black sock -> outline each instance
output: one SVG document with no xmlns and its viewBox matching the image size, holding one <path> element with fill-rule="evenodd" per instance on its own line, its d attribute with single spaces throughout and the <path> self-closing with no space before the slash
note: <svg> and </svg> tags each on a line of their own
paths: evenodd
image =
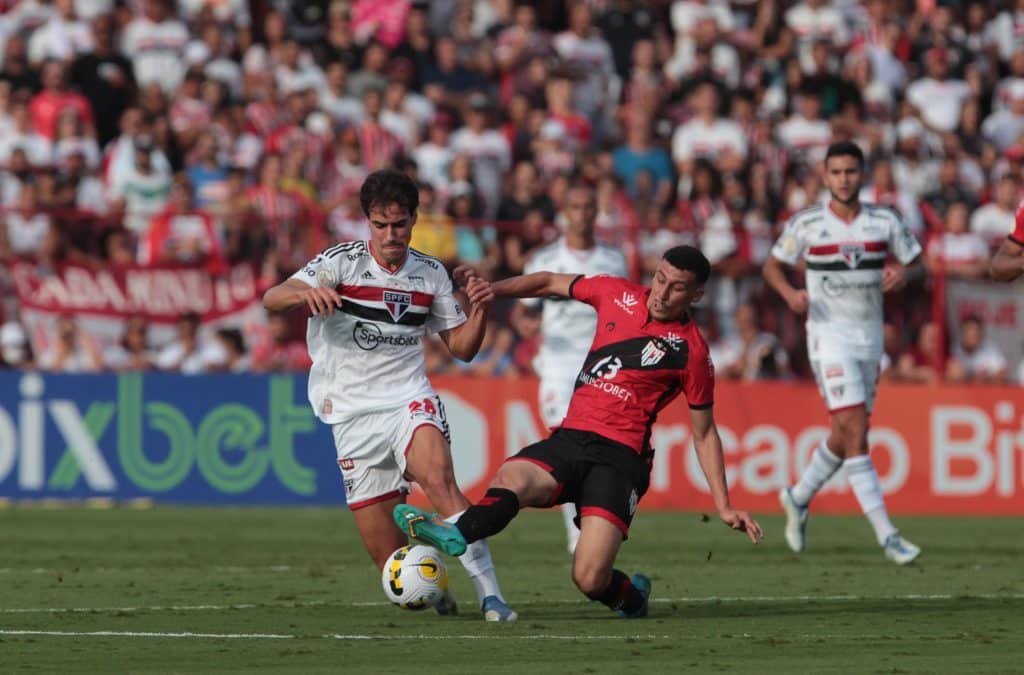
<svg viewBox="0 0 1024 675">
<path fill-rule="evenodd" d="M 633 585 L 625 573 L 615 569 L 612 573 L 612 577 L 607 587 L 602 592 L 587 596 L 592 600 L 598 601 L 615 611 L 622 611 L 631 614 L 641 609 L 644 603 L 644 596 Z"/>
<path fill-rule="evenodd" d="M 490 488 L 479 502 L 466 510 L 455 524 L 468 543 L 489 537 L 503 530 L 519 512 L 519 501 L 517 495 L 512 491 L 502 488 Z"/>
</svg>

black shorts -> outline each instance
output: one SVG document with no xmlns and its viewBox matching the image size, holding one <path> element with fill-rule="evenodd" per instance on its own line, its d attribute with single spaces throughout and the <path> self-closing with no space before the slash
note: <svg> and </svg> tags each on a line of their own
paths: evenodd
<svg viewBox="0 0 1024 675">
<path fill-rule="evenodd" d="M 570 429 L 558 429 L 548 438 L 526 447 L 508 460 L 529 461 L 542 468 L 554 477 L 559 485 L 551 504 L 574 503 L 577 508 L 576 524 L 582 516 L 598 516 L 612 523 L 628 538 L 628 529 L 640 499 L 648 489 L 652 453 L 639 455 L 629 447 L 592 432 Z"/>
</svg>

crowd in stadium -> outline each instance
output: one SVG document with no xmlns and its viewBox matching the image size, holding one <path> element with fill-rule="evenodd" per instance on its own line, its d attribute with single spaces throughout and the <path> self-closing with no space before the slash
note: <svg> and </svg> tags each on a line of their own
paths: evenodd
<svg viewBox="0 0 1024 675">
<path fill-rule="evenodd" d="M 28 260 L 44 271 L 68 262 L 86 266 L 197 265 L 216 274 L 230 264 L 252 262 L 266 287 L 285 277 L 332 242 L 363 237 L 367 226 L 357 189 L 368 172 L 391 165 L 409 173 L 421 187 L 421 206 L 412 246 L 452 264 L 466 261 L 494 279 L 518 273 L 532 250 L 558 236 L 560 206 L 569 186 L 582 181 L 597 190 L 599 239 L 626 251 L 641 279 L 672 244 L 697 244 L 715 266 L 699 319 L 714 350 L 719 377 L 742 379 L 806 377 L 802 324 L 762 282 L 758 271 L 788 215 L 824 197 L 819 163 L 830 141 L 852 138 L 869 156 L 862 199 L 897 208 L 925 246 L 928 274 L 889 298 L 885 378 L 904 381 L 1024 381 L 1024 367 L 1007 360 L 976 321 L 955 344 L 946 344 L 931 301 L 935 275 L 983 279 L 991 253 L 1012 229 L 1024 177 L 1024 2 L 685 0 L 646 3 L 611 1 L 399 0 L 5 0 L 0 18 L 0 260 Z M 70 315 L 59 320 L 49 353 L 32 355 L 14 302 L 5 301 L 0 364 L 69 372 L 150 368 L 187 372 L 302 369 L 308 364 L 300 323 L 271 316 L 263 333 L 204 329 L 195 316 L 184 316 L 170 345 L 149 345 L 145 320 L 127 320 L 120 344 L 100 345 Z M 471 364 L 455 363 L 437 343 L 426 346 L 431 371 L 507 375 L 530 373 L 540 319 L 534 313 L 498 311 L 481 353 Z M 0 276 L 0 290 L 10 297 L 10 280 Z"/>
</svg>

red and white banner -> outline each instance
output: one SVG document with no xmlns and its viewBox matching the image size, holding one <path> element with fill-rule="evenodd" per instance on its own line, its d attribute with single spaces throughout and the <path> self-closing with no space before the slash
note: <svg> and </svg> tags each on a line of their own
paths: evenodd
<svg viewBox="0 0 1024 675">
<path fill-rule="evenodd" d="M 184 314 L 196 312 L 204 325 L 226 325 L 244 328 L 259 323 L 263 313 L 256 273 L 251 265 L 236 265 L 222 275 L 213 276 L 206 269 L 171 267 L 136 267 L 97 270 L 68 264 L 55 271 L 42 272 L 34 265 L 18 263 L 10 270 L 23 321 L 26 325 L 36 354 L 44 353 L 53 334 L 51 328 L 57 317 L 66 314 L 74 315 L 88 334 L 106 345 L 120 338 L 123 320 L 138 315 L 149 323 L 151 339 L 157 346 L 173 337 L 174 325 Z"/>
<path fill-rule="evenodd" d="M 890 511 L 897 513 L 1024 515 L 1024 390 L 1013 387 L 932 387 L 881 386 L 870 433 L 872 454 Z M 761 513 L 778 511 L 777 490 L 795 481 L 806 465 L 816 444 L 827 436 L 829 420 L 813 383 L 717 383 L 715 415 L 723 441 L 731 497 L 736 506 Z M 479 380 L 468 378 L 435 378 L 434 385 L 444 400 L 451 426 L 457 478 L 472 500 L 483 495 L 487 482 L 505 458 L 546 434 L 536 408 L 536 381 L 526 380 Z M 679 400 L 662 413 L 651 439 L 656 451 L 650 487 L 640 506 L 647 509 L 711 510 L 713 506 L 693 449 L 688 408 Z M 841 471 L 830 481 L 814 501 L 814 511 L 859 513 L 859 508 Z"/>
</svg>

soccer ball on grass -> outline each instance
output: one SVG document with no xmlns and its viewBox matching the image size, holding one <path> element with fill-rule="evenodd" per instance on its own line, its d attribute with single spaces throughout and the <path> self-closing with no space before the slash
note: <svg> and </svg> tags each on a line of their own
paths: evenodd
<svg viewBox="0 0 1024 675">
<path fill-rule="evenodd" d="M 448 575 L 446 566 L 440 552 L 432 547 L 419 545 L 401 547 L 391 554 L 386 562 L 382 571 L 382 583 L 385 594 L 391 602 L 405 609 L 418 610 L 437 606 L 444 599 L 448 585 Z"/>
</svg>

